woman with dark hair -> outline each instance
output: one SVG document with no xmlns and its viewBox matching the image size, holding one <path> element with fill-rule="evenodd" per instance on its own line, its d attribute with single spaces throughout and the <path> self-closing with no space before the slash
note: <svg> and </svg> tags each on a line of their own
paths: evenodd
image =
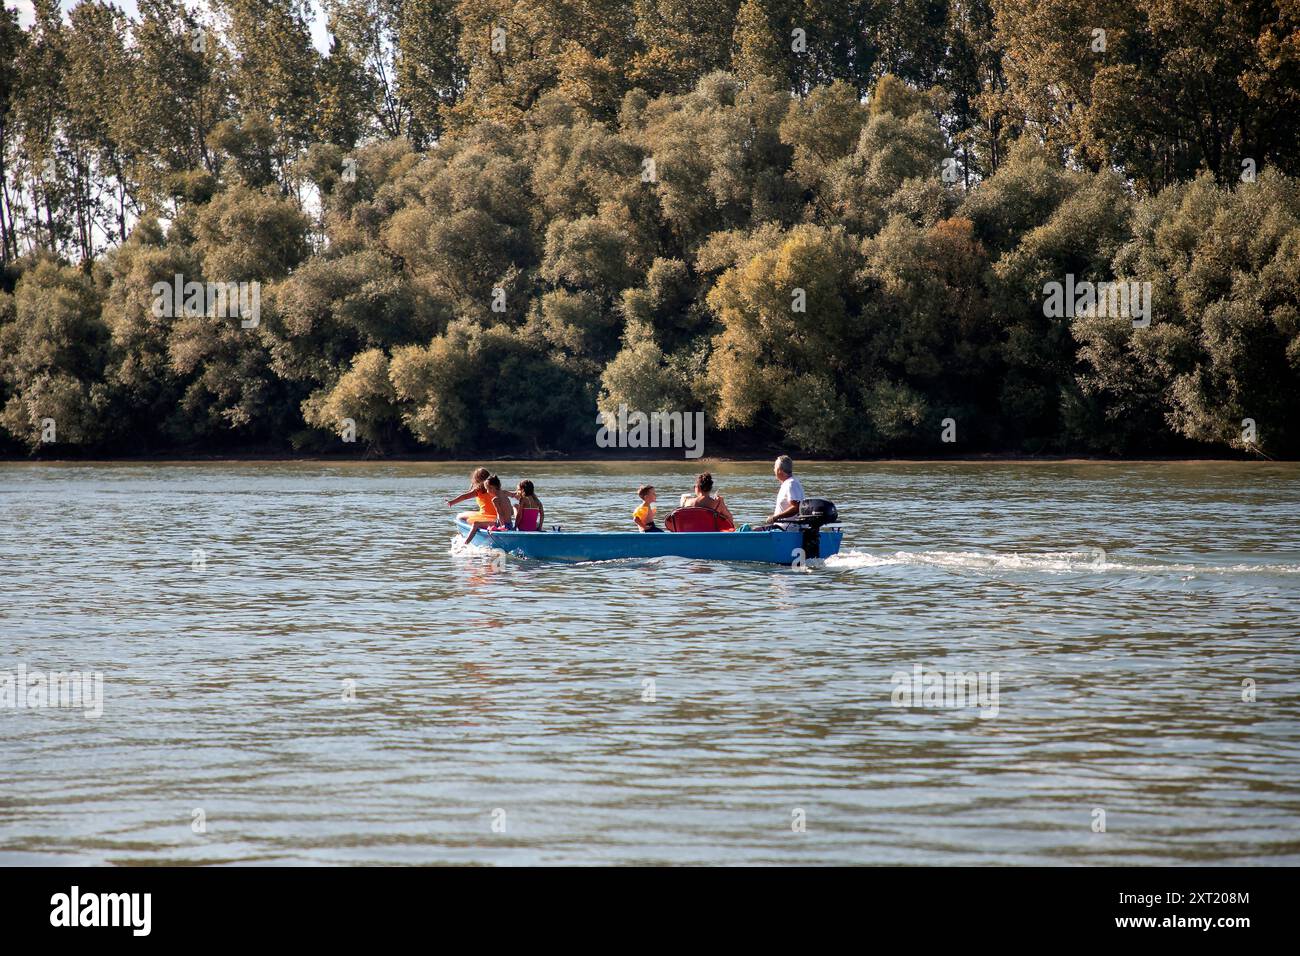
<svg viewBox="0 0 1300 956">
<path fill-rule="evenodd" d="M 713 495 L 714 480 L 710 472 L 705 472 L 698 475 L 695 484 L 695 496 L 693 500 L 687 503 L 689 507 L 698 507 L 715 512 L 721 521 L 722 530 L 731 531 L 736 530 L 734 520 L 721 495 Z"/>
</svg>

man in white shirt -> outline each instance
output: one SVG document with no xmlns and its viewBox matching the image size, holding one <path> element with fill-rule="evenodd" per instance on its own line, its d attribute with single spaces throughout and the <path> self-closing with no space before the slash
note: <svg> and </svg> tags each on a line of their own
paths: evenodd
<svg viewBox="0 0 1300 956">
<path fill-rule="evenodd" d="M 800 506 L 806 497 L 801 482 L 793 476 L 793 464 L 789 455 L 782 455 L 774 462 L 774 476 L 781 483 L 778 493 L 774 512 L 763 524 L 772 525 L 797 516 L 800 510 Z"/>
</svg>

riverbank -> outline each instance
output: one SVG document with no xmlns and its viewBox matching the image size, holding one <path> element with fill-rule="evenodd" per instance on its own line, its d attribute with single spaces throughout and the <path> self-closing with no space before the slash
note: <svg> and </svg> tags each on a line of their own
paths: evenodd
<svg viewBox="0 0 1300 956">
<path fill-rule="evenodd" d="M 269 463 L 306 462 L 329 463 L 407 463 L 476 464 L 500 462 L 593 464 L 642 462 L 655 464 L 753 462 L 766 461 L 777 455 L 739 454 L 706 455 L 696 459 L 609 454 L 599 458 L 562 454 L 538 456 L 516 455 L 470 455 L 404 454 L 379 456 L 252 452 L 173 454 L 97 457 L 0 455 L 0 464 L 27 463 L 31 464 L 196 463 Z M 1004 452 L 946 457 L 920 456 L 915 457 L 893 456 L 874 458 L 839 458 L 790 452 L 797 462 L 856 464 L 961 464 L 1042 463 L 1046 464 L 1095 463 L 1139 464 L 1146 463 L 1284 462 L 1296 459 L 1274 459 L 1243 455 L 1154 456 L 1126 457 L 1077 455 L 1038 455 Z"/>
</svg>

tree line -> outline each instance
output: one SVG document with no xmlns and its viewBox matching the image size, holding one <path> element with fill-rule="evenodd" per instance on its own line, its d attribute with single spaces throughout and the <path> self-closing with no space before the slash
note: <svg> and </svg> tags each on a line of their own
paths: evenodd
<svg viewBox="0 0 1300 956">
<path fill-rule="evenodd" d="M 825 456 L 1004 452 L 1114 454 L 1300 453 L 1300 54 L 1300 8 L 1294 0 L 630 0 L 325 0 L 330 49 L 316 50 L 305 0 L 216 0 L 203 12 L 177 0 L 140 0 L 136 18 L 101 0 L 82 0 L 64 17 L 56 0 L 35 0 L 31 25 L 5 9 L 0 30 L 0 451 L 117 455 L 258 451 L 474 454 L 594 453 L 596 410 L 704 411 L 710 449 L 771 447 Z M 200 305 L 160 308 L 160 288 L 254 285 L 256 316 Z M 1107 306 L 1106 289 L 1132 289 L 1147 313 Z"/>
</svg>

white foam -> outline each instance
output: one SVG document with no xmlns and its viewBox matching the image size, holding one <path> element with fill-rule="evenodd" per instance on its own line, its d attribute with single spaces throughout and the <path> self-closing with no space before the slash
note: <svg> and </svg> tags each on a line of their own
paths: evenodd
<svg viewBox="0 0 1300 956">
<path fill-rule="evenodd" d="M 458 533 L 450 537 L 448 553 L 452 555 L 484 555 L 490 548 L 486 541 L 480 544 L 481 538 L 476 538 L 474 542 L 466 543 L 465 539 Z"/>
<path fill-rule="evenodd" d="M 1300 574 L 1300 564 L 1242 564 L 1215 566 L 1153 561 L 1117 560 L 1108 555 L 1104 557 L 1096 550 L 1003 553 L 967 551 L 928 551 L 914 552 L 898 551 L 878 556 L 849 548 L 825 560 L 829 568 L 852 569 L 909 565 L 980 571 L 1018 571 L 1052 573 L 1089 573 L 1130 572 L 1152 574 Z"/>
</svg>

